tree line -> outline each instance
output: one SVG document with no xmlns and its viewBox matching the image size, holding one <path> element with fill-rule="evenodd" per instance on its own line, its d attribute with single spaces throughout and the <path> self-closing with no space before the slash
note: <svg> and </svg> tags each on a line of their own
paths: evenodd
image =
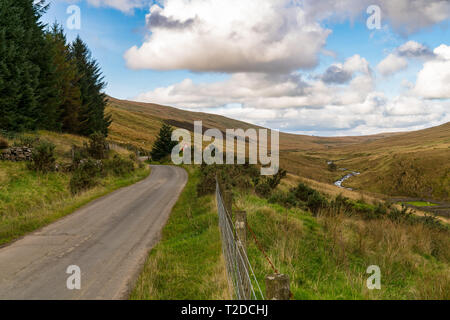
<svg viewBox="0 0 450 320">
<path fill-rule="evenodd" d="M 91 54 L 89 49 L 79 36 L 71 43 L 68 43 L 62 26 L 56 23 L 49 28 L 39 20 L 48 7 L 44 0 L 37 2 L 33 0 L 0 0 L 0 130 L 17 132 L 40 129 L 73 133 L 87 136 L 97 132 L 107 135 L 111 119 L 105 112 L 107 100 L 103 90 L 106 85 L 99 66 Z"/>
</svg>

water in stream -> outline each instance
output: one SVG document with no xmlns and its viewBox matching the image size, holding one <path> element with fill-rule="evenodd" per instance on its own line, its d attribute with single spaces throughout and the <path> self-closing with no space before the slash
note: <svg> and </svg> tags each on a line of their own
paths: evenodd
<svg viewBox="0 0 450 320">
<path fill-rule="evenodd" d="M 337 186 L 341 188 L 344 188 L 349 190 L 353 190 L 350 188 L 345 188 L 343 185 L 342 187 L 343 182 L 352 177 L 361 174 L 358 172 L 353 172 L 346 175 L 339 180 L 334 183 Z"/>
</svg>

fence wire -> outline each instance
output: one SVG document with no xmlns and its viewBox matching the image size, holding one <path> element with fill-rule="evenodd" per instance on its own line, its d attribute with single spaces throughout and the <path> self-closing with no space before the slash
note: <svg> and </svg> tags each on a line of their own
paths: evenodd
<svg viewBox="0 0 450 320">
<path fill-rule="evenodd" d="M 218 181 L 216 181 L 216 197 L 219 219 L 219 225 L 221 233 L 223 254 L 225 259 L 228 278 L 229 283 L 233 289 L 236 299 L 241 300 L 264 300 L 263 294 L 247 255 L 246 250 L 242 247 L 241 242 L 235 230 L 231 217 L 224 204 Z"/>
</svg>

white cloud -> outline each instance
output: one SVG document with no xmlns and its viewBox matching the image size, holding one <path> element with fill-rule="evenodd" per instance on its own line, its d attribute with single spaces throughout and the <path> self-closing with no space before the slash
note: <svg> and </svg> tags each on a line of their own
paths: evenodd
<svg viewBox="0 0 450 320">
<path fill-rule="evenodd" d="M 399 56 L 412 57 L 429 57 L 433 55 L 433 52 L 426 46 L 415 41 L 409 41 L 397 48 L 397 53 Z"/>
<path fill-rule="evenodd" d="M 289 74 L 241 73 L 233 73 L 228 80 L 211 83 L 195 83 L 190 79 L 186 79 L 182 82 L 165 87 L 161 87 L 139 95 L 135 99 L 139 101 L 173 105 L 177 107 L 194 109 L 207 107 L 212 108 L 235 103 L 241 104 L 247 108 L 270 108 L 275 109 L 298 108 L 320 108 L 328 104 L 335 104 L 339 105 L 363 102 L 366 97 L 374 88 L 374 80 L 368 62 L 358 54 L 346 60 L 344 64 L 338 64 L 340 68 L 351 75 L 352 79 L 345 87 L 328 86 L 322 79 L 306 81 L 296 72 Z"/>
<path fill-rule="evenodd" d="M 425 63 L 422 69 L 418 74 L 415 87 L 414 86 L 413 92 L 422 97 L 430 99 L 450 99 L 450 46 L 443 44 L 434 50 L 435 58 Z"/>
<path fill-rule="evenodd" d="M 378 5 L 382 10 L 382 23 L 389 22 L 396 32 L 406 35 L 414 33 L 420 30 L 449 19 L 450 15 L 450 1 L 446 0 L 343 0 L 339 1 L 333 0 L 297 0 L 297 3 L 301 3 L 304 7 L 311 19 L 317 19 L 334 18 L 340 20 L 359 18 L 365 12 L 369 5 Z"/>
<path fill-rule="evenodd" d="M 248 1 L 234 0 L 205 0 L 201 1 L 179 0 L 165 0 L 163 9 L 157 5 L 152 6 L 147 19 L 151 34 L 140 47 L 134 46 L 127 51 L 124 56 L 128 67 L 135 69 L 146 69 L 167 70 L 186 69 L 196 71 L 242 72 L 256 72 L 277 73 L 288 72 L 300 68 L 313 68 L 317 63 L 318 55 L 323 47 L 331 30 L 325 30 L 316 22 L 307 22 L 303 8 L 289 6 L 290 0 L 273 1 L 269 0 Z"/>
<path fill-rule="evenodd" d="M 408 67 L 408 63 L 406 59 L 404 58 L 391 53 L 383 60 L 377 65 L 377 69 L 383 76 L 387 76 L 392 75 L 398 72 L 407 68 Z"/>
</svg>

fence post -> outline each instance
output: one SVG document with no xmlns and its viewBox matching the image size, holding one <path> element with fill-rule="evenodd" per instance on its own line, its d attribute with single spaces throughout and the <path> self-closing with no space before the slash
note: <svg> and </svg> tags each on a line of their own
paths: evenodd
<svg viewBox="0 0 450 320">
<path fill-rule="evenodd" d="M 250 300 L 252 292 L 250 280 L 248 276 L 249 274 L 249 266 L 247 262 L 247 215 L 245 211 L 235 211 L 235 221 L 236 243 L 236 250 L 237 255 L 236 259 L 237 269 L 238 275 L 241 281 L 241 300 Z"/>
<path fill-rule="evenodd" d="M 266 289 L 266 300 L 290 300 L 290 283 L 289 276 L 284 274 L 272 274 L 265 277 Z"/>
<path fill-rule="evenodd" d="M 238 242 L 242 242 L 240 244 L 246 254 L 247 248 L 247 215 L 245 211 L 236 211 L 235 216 L 235 228 L 237 236 Z"/>
</svg>

